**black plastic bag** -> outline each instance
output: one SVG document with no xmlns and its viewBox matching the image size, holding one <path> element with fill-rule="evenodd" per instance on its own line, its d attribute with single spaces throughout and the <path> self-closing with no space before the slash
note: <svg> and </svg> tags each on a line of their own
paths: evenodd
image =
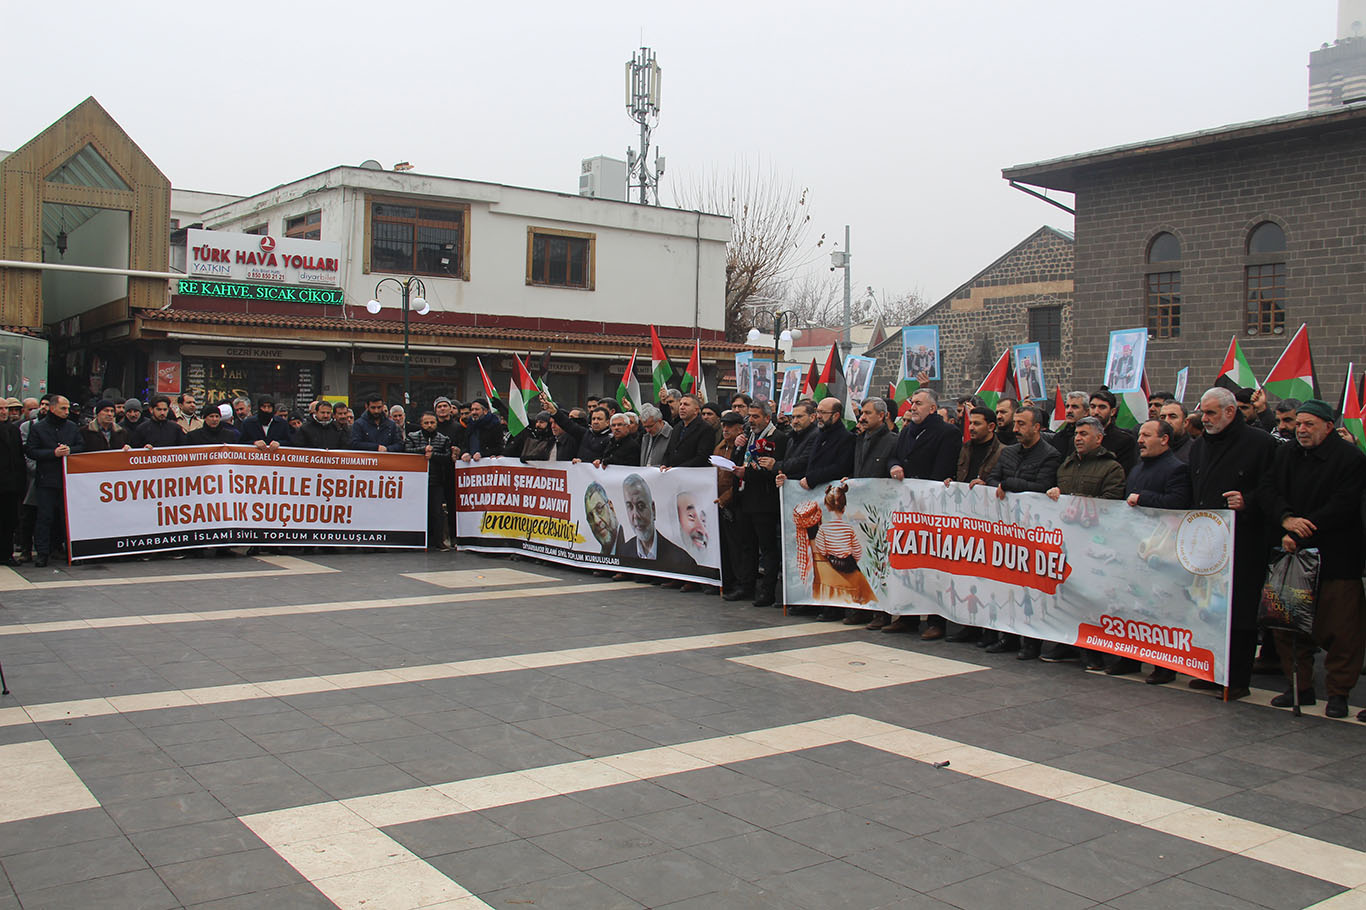
<svg viewBox="0 0 1366 910">
<path fill-rule="evenodd" d="M 1295 631 L 1307 637 L 1311 634 L 1314 620 L 1320 566 L 1319 551 L 1315 549 L 1300 549 L 1293 553 L 1277 548 L 1269 568 L 1258 611 L 1258 627 Z"/>
</svg>

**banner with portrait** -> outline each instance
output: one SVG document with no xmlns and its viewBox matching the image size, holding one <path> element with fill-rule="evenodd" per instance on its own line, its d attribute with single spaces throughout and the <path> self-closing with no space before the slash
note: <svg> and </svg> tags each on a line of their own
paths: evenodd
<svg viewBox="0 0 1366 910">
<path fill-rule="evenodd" d="M 420 548 L 426 546 L 428 462 L 422 455 L 341 450 L 334 451 L 227 445 L 105 451 L 75 454 L 64 459 L 69 548 L 71 560 L 197 548 L 239 546 L 315 546 Z"/>
<path fill-rule="evenodd" d="M 1226 684 L 1233 540 L 1231 512 L 1163 510 L 1131 507 L 1125 502 L 1062 496 L 1056 502 L 1042 494 L 1008 494 L 1001 500 L 993 487 L 911 480 L 857 479 L 808 491 L 789 481 L 782 491 L 785 602 L 883 611 L 895 614 L 941 614 L 952 621 L 1129 657 L 1203 679 Z"/>
<path fill-rule="evenodd" d="M 720 547 L 715 468 L 598 467 L 585 463 L 522 462 L 515 459 L 495 458 L 456 464 L 456 541 L 458 548 L 481 552 L 516 552 L 544 560 L 585 567 L 714 584 L 720 577 Z"/>
</svg>

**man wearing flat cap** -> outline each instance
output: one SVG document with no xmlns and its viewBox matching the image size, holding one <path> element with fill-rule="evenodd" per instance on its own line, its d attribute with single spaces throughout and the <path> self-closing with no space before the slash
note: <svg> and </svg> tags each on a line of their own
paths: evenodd
<svg viewBox="0 0 1366 910">
<path fill-rule="evenodd" d="M 1361 499 L 1366 469 L 1366 455 L 1336 434 L 1334 409 L 1319 399 L 1309 399 L 1296 410 L 1296 443 L 1277 446 L 1263 494 L 1267 518 L 1282 548 L 1292 553 L 1301 548 L 1317 548 L 1320 556 L 1318 595 L 1311 644 L 1284 632 L 1276 632 L 1277 649 L 1288 681 L 1297 662 L 1301 688 L 1299 704 L 1316 703 L 1312 680 L 1314 644 L 1325 650 L 1326 716 L 1341 718 L 1347 715 L 1347 697 L 1360 675 L 1366 654 L 1366 590 L 1362 589 L 1363 539 Z M 1289 689 L 1271 701 L 1272 706 L 1290 707 L 1296 693 Z"/>
</svg>

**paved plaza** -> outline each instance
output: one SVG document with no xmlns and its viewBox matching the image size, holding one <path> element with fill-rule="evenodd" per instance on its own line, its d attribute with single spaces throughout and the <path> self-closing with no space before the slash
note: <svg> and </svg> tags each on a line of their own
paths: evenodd
<svg viewBox="0 0 1366 910">
<path fill-rule="evenodd" d="M 1133 908 L 1366 908 L 1366 724 L 1323 718 L 1322 702 L 1299 719 L 1265 705 L 1282 682 L 1230 706 L 1178 684 L 1162 687 L 901 635 L 889 635 L 539 563 L 468 555 L 387 552 L 140 561 L 0 571 L 0 657 L 12 692 L 0 705 L 0 910 L 214 908 L 218 910 L 559 908 L 851 908 Z"/>
</svg>

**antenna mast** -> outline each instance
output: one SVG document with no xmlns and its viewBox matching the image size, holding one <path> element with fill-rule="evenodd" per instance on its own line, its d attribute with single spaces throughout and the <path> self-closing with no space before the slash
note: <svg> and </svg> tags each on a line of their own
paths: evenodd
<svg viewBox="0 0 1366 910">
<path fill-rule="evenodd" d="M 651 133 L 658 121 L 660 106 L 662 71 L 657 63 L 653 50 L 642 46 L 625 65 L 626 85 L 626 106 L 629 116 L 640 125 L 640 152 L 628 148 L 628 199 L 632 189 L 639 188 L 639 203 L 649 204 L 653 194 L 653 203 L 658 205 L 658 182 L 664 171 L 664 158 L 656 152 L 653 172 L 648 161 Z"/>
</svg>

